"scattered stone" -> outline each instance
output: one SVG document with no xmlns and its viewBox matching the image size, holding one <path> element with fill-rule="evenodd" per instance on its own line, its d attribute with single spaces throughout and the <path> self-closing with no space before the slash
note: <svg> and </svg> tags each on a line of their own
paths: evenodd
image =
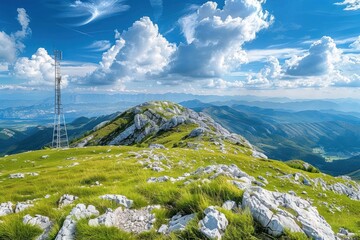
<svg viewBox="0 0 360 240">
<path fill-rule="evenodd" d="M 108 194 L 100 196 L 101 199 L 104 199 L 113 201 L 126 207 L 127 208 L 131 208 L 132 204 L 133 204 L 133 200 L 131 200 L 126 197 L 122 195 Z"/>
<path fill-rule="evenodd" d="M 32 216 L 28 214 L 23 217 L 23 222 L 24 224 L 28 224 L 33 226 L 37 226 L 43 230 L 43 233 L 35 240 L 44 240 L 48 239 L 52 224 L 49 218 L 45 216 L 39 215 L 35 215 L 35 217 L 32 217 Z"/>
<path fill-rule="evenodd" d="M 249 208 L 254 219 L 258 222 L 265 228 L 266 228 L 268 233 L 276 237 L 282 235 L 285 229 L 295 232 L 304 232 L 309 237 L 315 239 L 335 239 L 334 233 L 329 225 L 322 216 L 320 216 L 316 208 L 311 205 L 311 203 L 298 197 L 289 194 L 269 191 L 259 187 L 249 187 L 244 193 L 242 203 L 242 208 Z M 290 212 L 296 212 L 296 216 L 295 216 Z"/>
<path fill-rule="evenodd" d="M 51 197 L 51 196 L 52 195 L 48 194 L 43 197 L 46 199 L 47 199 Z"/>
<path fill-rule="evenodd" d="M 25 202 L 18 202 L 16 205 L 15 209 L 15 213 L 17 213 L 23 211 L 28 208 L 31 207 L 35 206 L 32 203 L 32 201 L 27 201 Z"/>
<path fill-rule="evenodd" d="M 123 230 L 127 232 L 142 233 L 140 232 L 148 231 L 152 228 L 155 221 L 155 215 L 151 213 L 153 209 L 159 208 L 159 206 L 148 206 L 138 210 L 133 210 L 127 209 L 123 210 L 122 207 L 117 208 L 113 213 L 111 209 L 108 209 L 106 213 L 98 217 L 99 218 L 89 220 L 89 226 L 95 226 L 104 225 L 108 227 L 113 226 Z"/>
<path fill-rule="evenodd" d="M 1 203 L 0 206 L 0 216 L 4 216 L 10 214 L 12 214 L 14 212 L 13 209 L 13 204 L 10 202 L 4 202 L 6 203 Z"/>
<path fill-rule="evenodd" d="M 164 145 L 160 144 L 150 144 L 149 147 L 151 149 L 166 149 Z"/>
<path fill-rule="evenodd" d="M 166 176 L 161 176 L 163 177 L 157 177 L 159 178 L 153 177 L 150 178 L 146 181 L 149 183 L 164 182 L 166 182 L 170 180 L 170 177 Z"/>
<path fill-rule="evenodd" d="M 288 193 L 293 196 L 296 196 L 296 194 L 293 190 L 289 190 Z"/>
<path fill-rule="evenodd" d="M 73 203 L 77 198 L 78 200 L 78 197 L 73 195 L 67 194 L 65 194 L 59 199 L 58 204 L 60 208 Z"/>
<path fill-rule="evenodd" d="M 188 136 L 188 137 L 192 138 L 197 137 L 204 134 L 206 131 L 204 128 L 200 127 L 198 128 L 196 128 L 192 130 Z"/>
<path fill-rule="evenodd" d="M 45 159 L 49 158 L 49 155 L 44 155 L 40 158 Z"/>
<path fill-rule="evenodd" d="M 222 208 L 227 209 L 225 210 L 230 210 L 230 211 L 235 209 L 237 206 L 236 207 L 236 203 L 235 201 L 227 200 L 227 201 L 223 203 Z"/>
<path fill-rule="evenodd" d="M 173 216 L 170 221 L 168 225 L 164 224 L 160 227 L 158 231 L 159 233 L 168 234 L 175 231 L 181 231 L 185 229 L 187 225 L 195 216 L 195 214 L 191 214 L 182 216 L 181 214 L 176 214 L 178 215 Z"/>
<path fill-rule="evenodd" d="M 93 215 L 98 215 L 99 213 L 94 206 L 90 205 L 87 207 L 83 204 L 77 204 L 75 208 L 73 208 L 69 215 L 66 218 L 62 226 L 55 239 L 56 240 L 74 240 L 75 238 L 76 226 L 77 220 L 79 220 L 83 218 L 88 218 Z"/>
<path fill-rule="evenodd" d="M 112 210 L 113 209 L 108 208 L 105 214 L 102 215 L 94 219 L 90 219 L 88 223 L 90 227 L 91 226 L 96 226 L 103 225 L 107 227 L 115 226 L 116 225 L 115 216 Z"/>
<path fill-rule="evenodd" d="M 222 235 L 225 231 L 228 224 L 228 220 L 226 218 L 224 214 L 215 209 L 215 207 L 211 206 L 207 208 L 206 208 L 204 212 L 205 216 L 199 223 L 200 231 L 206 236 L 211 239 L 221 239 Z"/>
<path fill-rule="evenodd" d="M 10 174 L 9 177 L 10 179 L 14 179 L 25 178 L 25 174 L 21 173 L 13 173 L 15 174 Z"/>
<path fill-rule="evenodd" d="M 29 172 L 31 173 L 26 173 L 30 176 L 38 176 L 40 174 L 35 172 Z"/>
</svg>

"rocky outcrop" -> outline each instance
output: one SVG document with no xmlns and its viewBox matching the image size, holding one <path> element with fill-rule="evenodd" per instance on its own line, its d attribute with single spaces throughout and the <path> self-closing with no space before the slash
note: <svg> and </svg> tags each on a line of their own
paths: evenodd
<svg viewBox="0 0 360 240">
<path fill-rule="evenodd" d="M 104 199 L 116 202 L 118 204 L 120 204 L 126 207 L 127 208 L 131 208 L 132 204 L 133 204 L 133 200 L 131 200 L 126 197 L 122 195 L 108 194 L 100 196 L 101 199 Z"/>
<path fill-rule="evenodd" d="M 84 218 L 88 218 L 94 215 L 96 216 L 100 214 L 99 213 L 94 206 L 90 205 L 87 208 L 85 204 L 77 204 L 75 208 L 73 208 L 69 215 L 66 218 L 62 226 L 55 239 L 56 240 L 74 240 L 75 238 L 76 226 L 77 221 Z"/>
<path fill-rule="evenodd" d="M 23 211 L 28 208 L 31 207 L 33 207 L 34 206 L 32 202 L 33 201 L 27 201 L 25 202 L 18 202 L 16 205 L 15 209 L 15 213 L 17 213 Z"/>
<path fill-rule="evenodd" d="M 10 214 L 14 212 L 13 209 L 13 204 L 10 202 L 4 202 L 6 203 L 1 203 L 0 206 L 0 216 L 4 216 Z"/>
<path fill-rule="evenodd" d="M 207 208 L 206 208 L 204 212 L 205 216 L 199 223 L 200 231 L 206 236 L 210 239 L 221 239 L 222 235 L 225 231 L 228 224 L 228 220 L 226 218 L 224 214 L 215 209 L 215 207 L 211 206 Z"/>
<path fill-rule="evenodd" d="M 24 224 L 28 224 L 34 226 L 36 226 L 43 230 L 43 232 L 40 236 L 35 239 L 37 240 L 44 240 L 48 239 L 52 224 L 52 223 L 48 217 L 40 215 L 35 215 L 35 217 L 32 217 L 32 216 L 28 214 L 23 217 L 23 222 Z"/>
<path fill-rule="evenodd" d="M 60 208 L 65 206 L 68 205 L 72 204 L 77 198 L 78 200 L 78 197 L 73 195 L 67 194 L 65 194 L 61 196 L 58 202 L 58 205 Z"/>
<path fill-rule="evenodd" d="M 213 120 L 211 117 L 203 113 L 198 113 L 192 110 L 183 107 L 177 104 L 165 101 L 159 102 L 155 101 L 142 104 L 130 109 L 118 117 L 124 116 L 127 122 L 122 129 L 114 129 L 113 133 L 107 136 L 103 139 L 96 139 L 93 141 L 106 145 L 130 145 L 142 142 L 144 140 L 161 132 L 165 132 L 184 124 L 192 124 L 198 126 L 187 136 L 190 138 L 194 138 L 203 135 L 207 135 L 221 139 L 225 139 L 231 142 L 252 148 L 251 144 L 246 139 L 239 135 L 231 133 Z M 85 146 L 89 141 L 86 136 L 77 146 Z M 94 134 L 89 135 L 94 137 Z"/>
<path fill-rule="evenodd" d="M 224 202 L 222 206 L 222 208 L 223 208 L 230 211 L 233 210 L 235 210 L 237 206 L 236 202 L 234 201 L 229 200 L 225 202 Z"/>
<path fill-rule="evenodd" d="M 335 235 L 330 226 L 321 215 L 320 216 L 316 208 L 312 206 L 309 202 L 298 197 L 285 193 L 274 192 L 266 190 L 260 187 L 249 187 L 244 193 L 242 203 L 242 208 L 249 208 L 255 220 L 261 224 L 270 235 L 279 236 L 283 234 L 285 229 L 288 229 L 294 232 L 303 232 L 309 237 L 315 239 L 335 239 Z"/>
<path fill-rule="evenodd" d="M 195 214 L 191 214 L 182 216 L 181 214 L 176 214 L 178 215 L 173 216 L 170 221 L 168 225 L 164 224 L 160 227 L 158 231 L 159 233 L 168 234 L 175 231 L 181 231 L 185 229 L 187 225 L 195 216 Z"/>
</svg>

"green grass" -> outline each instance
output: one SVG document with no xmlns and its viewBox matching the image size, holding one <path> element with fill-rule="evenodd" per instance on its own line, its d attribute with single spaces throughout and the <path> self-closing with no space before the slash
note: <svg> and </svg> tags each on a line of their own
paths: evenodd
<svg viewBox="0 0 360 240">
<path fill-rule="evenodd" d="M 66 216 L 74 205 L 61 209 L 57 209 L 57 202 L 61 195 L 68 193 L 80 197 L 75 203 L 93 204 L 103 214 L 107 208 L 114 208 L 119 207 L 110 201 L 99 199 L 100 194 L 122 194 L 134 200 L 134 208 L 140 208 L 152 204 L 160 204 L 163 208 L 155 211 L 157 219 L 155 223 L 156 229 L 178 212 L 185 214 L 197 212 L 197 220 L 201 219 L 203 210 L 210 205 L 221 206 L 224 201 L 231 200 L 241 202 L 243 192 L 228 182 L 228 177 L 219 177 L 209 182 L 203 182 L 196 176 L 188 177 L 194 181 L 186 186 L 184 182 L 146 183 L 147 178 L 163 176 L 180 177 L 183 173 L 195 171 L 199 167 L 214 164 L 235 164 L 242 170 L 255 177 L 262 175 L 270 182 L 265 188 L 285 192 L 293 189 L 298 196 L 313 199 L 320 213 L 332 227 L 336 233 L 340 227 L 345 227 L 354 233 L 359 233 L 360 227 L 360 202 L 352 200 L 345 196 L 326 191 L 327 198 L 319 197 L 320 189 L 292 183 L 278 178 L 278 175 L 300 172 L 309 178 L 321 177 L 329 183 L 343 180 L 319 173 L 312 173 L 293 168 L 281 162 L 270 160 L 262 160 L 251 158 L 249 149 L 224 142 L 228 152 L 225 156 L 213 143 L 201 140 L 202 147 L 198 150 L 177 147 L 172 149 L 171 146 L 176 139 L 183 138 L 186 128 L 181 131 L 159 137 L 158 141 L 165 140 L 169 150 L 153 150 L 153 153 L 165 155 L 167 159 L 160 161 L 172 167 L 160 173 L 144 168 L 138 161 L 147 159 L 148 153 L 144 152 L 148 148 L 138 147 L 112 146 L 77 148 L 66 150 L 53 150 L 49 149 L 19 154 L 0 158 L 0 203 L 8 201 L 14 202 L 36 199 L 35 206 L 19 213 L 6 216 L 0 218 L 5 223 L 0 223 L 0 239 L 32 239 L 40 233 L 39 229 L 21 223 L 24 215 L 29 214 L 33 215 L 38 214 L 50 217 L 54 224 L 54 228 L 51 233 L 51 238 L 55 237 Z M 88 219 L 80 220 L 77 229 L 77 239 L 204 239 L 203 235 L 199 232 L 196 221 L 189 225 L 185 231 L 174 233 L 166 237 L 153 231 L 137 235 L 130 235 L 115 228 L 98 227 L 94 228 L 87 225 Z M 236 213 L 223 210 L 229 221 L 229 226 L 223 239 L 254 239 L 259 236 L 256 226 L 248 211 L 239 209 Z M 28 175 L 23 179 L 8 179 L 9 174 L 18 172 L 38 172 L 39 176 L 33 177 Z M 332 213 L 321 203 L 325 201 L 343 207 L 341 212 Z M 289 234 L 288 239 L 302 239 L 301 237 Z M 142 153 L 144 157 L 136 158 L 135 152 Z M 67 167 L 75 162 L 79 162 L 79 166 Z M 103 186 L 93 186 L 96 181 L 100 182 Z M 47 193 L 52 196 L 47 199 L 43 198 Z M 301 191 L 306 191 L 308 196 L 301 195 Z M 42 159 L 43 155 L 49 155 L 48 159 Z M 184 139 L 184 141 L 195 141 L 192 139 Z"/>
</svg>

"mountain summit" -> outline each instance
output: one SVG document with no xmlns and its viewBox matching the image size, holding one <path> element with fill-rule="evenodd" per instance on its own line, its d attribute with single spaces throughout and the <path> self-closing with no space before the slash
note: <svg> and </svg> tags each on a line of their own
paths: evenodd
<svg viewBox="0 0 360 240">
<path fill-rule="evenodd" d="M 255 157 L 267 158 L 265 155 L 259 152 L 243 137 L 237 134 L 231 133 L 216 122 L 209 116 L 203 113 L 199 113 L 174 103 L 166 101 L 153 101 L 141 104 L 126 111 L 110 122 L 107 122 L 95 130 L 74 143 L 73 145 L 79 147 L 97 145 L 108 145 L 159 144 L 164 142 L 164 139 L 172 133 L 179 133 L 173 135 L 170 142 L 170 138 L 165 144 L 167 147 L 180 146 L 195 146 L 189 143 L 208 141 L 220 144 L 224 140 L 234 144 L 243 146 L 252 150 Z"/>
<path fill-rule="evenodd" d="M 319 172 L 308 164 L 301 161 L 286 163 L 267 159 L 253 148 L 251 144 L 242 137 L 226 130 L 208 116 L 169 102 L 149 102 L 127 110 L 112 120 L 101 123 L 90 132 L 73 143 L 73 149 L 48 149 L 7 156 L 0 159 L 0 239 L 22 240 L 27 239 L 85 240 L 100 239 L 283 239 L 355 239 L 360 233 L 360 185 L 345 176 L 336 178 Z"/>
</svg>

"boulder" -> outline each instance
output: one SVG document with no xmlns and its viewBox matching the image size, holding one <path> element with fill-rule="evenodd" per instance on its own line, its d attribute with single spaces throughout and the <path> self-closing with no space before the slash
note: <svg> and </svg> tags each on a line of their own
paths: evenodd
<svg viewBox="0 0 360 240">
<path fill-rule="evenodd" d="M 25 174 L 23 173 L 13 173 L 15 174 L 10 174 L 9 177 L 10 179 L 14 179 L 25 178 Z"/>
<path fill-rule="evenodd" d="M 73 240 L 75 239 L 76 227 L 77 221 L 84 218 L 88 218 L 94 215 L 98 215 L 99 213 L 94 206 L 90 205 L 87 208 L 85 204 L 77 204 L 66 218 L 62 226 L 55 239 L 56 240 Z"/>
<path fill-rule="evenodd" d="M 211 206 L 207 208 L 206 208 L 204 212 L 205 216 L 199 223 L 200 231 L 207 237 L 211 239 L 221 239 L 222 235 L 225 231 L 228 224 L 228 220 L 226 218 L 224 214 L 215 209 L 215 207 Z"/>
<path fill-rule="evenodd" d="M 262 225 L 266 229 L 268 233 L 276 237 L 282 235 L 285 229 L 288 229 L 293 232 L 304 232 L 309 238 L 326 240 L 335 239 L 334 233 L 329 225 L 322 216 L 320 216 L 316 208 L 311 205 L 311 203 L 298 197 L 286 193 L 274 192 L 266 190 L 260 187 L 249 187 L 244 193 L 242 203 L 242 208 L 249 208 L 254 219 Z"/>
<path fill-rule="evenodd" d="M 178 215 L 173 216 L 170 221 L 167 227 L 166 232 L 167 233 L 171 233 L 171 232 L 184 230 L 189 222 L 195 217 L 195 214 L 191 214 L 182 216 L 181 214 L 176 214 Z M 160 233 L 160 228 L 159 231 Z"/>
<path fill-rule="evenodd" d="M 78 197 L 73 195 L 67 194 L 65 194 L 61 196 L 58 202 L 59 207 L 61 207 L 72 204 L 77 198 L 78 200 Z"/>
<path fill-rule="evenodd" d="M 35 206 L 32 203 L 32 201 L 28 201 L 26 202 L 18 202 L 16 205 L 15 209 L 15 213 L 17 213 L 23 211 L 28 208 L 31 207 Z"/>
<path fill-rule="evenodd" d="M 101 199 L 104 199 L 113 201 L 126 207 L 127 208 L 131 208 L 132 204 L 133 204 L 133 200 L 131 200 L 126 197 L 122 195 L 108 194 L 100 196 Z"/>
<path fill-rule="evenodd" d="M 198 128 L 196 128 L 192 130 L 188 136 L 188 137 L 192 138 L 197 137 L 204 134 L 206 131 L 204 128 L 200 127 Z"/>
<path fill-rule="evenodd" d="M 35 217 L 32 217 L 32 216 L 28 214 L 23 217 L 23 222 L 24 224 L 28 224 L 34 226 L 36 226 L 42 229 L 43 231 L 43 232 L 40 236 L 35 239 L 37 240 L 44 240 L 48 239 L 52 224 L 49 218 L 45 216 L 39 215 L 35 215 Z"/>
<path fill-rule="evenodd" d="M 88 224 L 91 226 L 96 226 L 103 225 L 107 227 L 111 227 L 116 225 L 116 219 L 115 215 L 112 210 L 113 209 L 108 208 L 105 214 L 102 215 L 94 219 L 90 219 Z"/>
<path fill-rule="evenodd" d="M 1 203 L 0 206 L 0 216 L 4 216 L 10 214 L 14 212 L 13 209 L 13 204 L 10 202 L 4 202 L 6 203 Z"/>
</svg>

